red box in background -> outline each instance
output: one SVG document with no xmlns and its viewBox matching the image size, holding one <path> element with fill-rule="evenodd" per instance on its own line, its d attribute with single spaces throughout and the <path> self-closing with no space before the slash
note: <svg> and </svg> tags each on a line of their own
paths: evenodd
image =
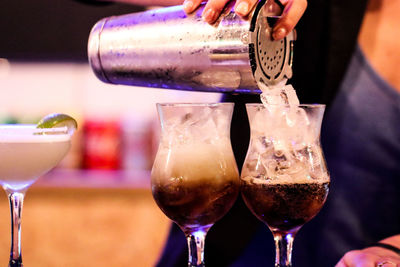
<svg viewBox="0 0 400 267">
<path fill-rule="evenodd" d="M 82 167 L 86 169 L 104 169 L 113 170 L 121 168 L 121 124 L 117 121 L 88 120 L 84 123 L 83 132 L 83 148 Z"/>
</svg>

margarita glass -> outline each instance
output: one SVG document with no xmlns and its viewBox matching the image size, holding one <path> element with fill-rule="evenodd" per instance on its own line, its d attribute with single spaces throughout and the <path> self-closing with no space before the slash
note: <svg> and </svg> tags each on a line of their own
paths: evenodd
<svg viewBox="0 0 400 267">
<path fill-rule="evenodd" d="M 71 144 L 71 132 L 69 132 L 67 127 L 47 128 L 38 129 L 36 125 L 14 124 L 16 125 L 0 125 L 0 183 L 7 195 L 9 200 L 11 212 L 11 250 L 9 263 L 9 267 L 18 267 L 23 266 L 21 254 L 21 218 L 23 202 L 26 190 L 41 176 L 56 166 L 68 152 Z"/>
</svg>

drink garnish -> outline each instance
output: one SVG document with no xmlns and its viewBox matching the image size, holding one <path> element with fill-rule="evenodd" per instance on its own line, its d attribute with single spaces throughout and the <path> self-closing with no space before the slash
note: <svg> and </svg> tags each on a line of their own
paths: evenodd
<svg viewBox="0 0 400 267">
<path fill-rule="evenodd" d="M 76 129 L 77 129 L 78 125 L 75 119 L 72 117 L 66 114 L 57 113 L 53 113 L 48 115 L 47 115 L 40 120 L 37 124 L 37 128 L 41 129 L 56 128 L 65 128 L 62 132 L 66 132 L 71 135 L 73 134 Z"/>
</svg>

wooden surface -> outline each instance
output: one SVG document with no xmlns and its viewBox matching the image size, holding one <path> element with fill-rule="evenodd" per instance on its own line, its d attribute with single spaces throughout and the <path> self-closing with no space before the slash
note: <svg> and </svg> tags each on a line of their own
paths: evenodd
<svg viewBox="0 0 400 267">
<path fill-rule="evenodd" d="M 136 266 L 145 267 L 154 265 L 162 249 L 171 223 L 155 204 L 149 189 L 124 189 L 56 188 L 46 188 L 34 186 L 28 190 L 25 199 L 22 220 L 22 253 L 24 266 L 31 267 L 91 267 Z M 0 197 L 0 265 L 7 266 L 10 246 L 10 218 L 8 201 L 4 192 Z"/>
</svg>

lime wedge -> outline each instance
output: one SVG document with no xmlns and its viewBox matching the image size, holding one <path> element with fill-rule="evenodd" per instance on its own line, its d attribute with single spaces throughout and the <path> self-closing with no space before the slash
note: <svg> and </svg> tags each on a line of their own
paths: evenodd
<svg viewBox="0 0 400 267">
<path fill-rule="evenodd" d="M 47 128 L 60 128 L 65 127 L 67 128 L 67 132 L 72 135 L 75 130 L 76 130 L 78 126 L 76 120 L 70 116 L 65 114 L 54 113 L 46 116 L 39 121 L 37 125 L 37 128 L 42 128 L 40 129 Z"/>
</svg>

